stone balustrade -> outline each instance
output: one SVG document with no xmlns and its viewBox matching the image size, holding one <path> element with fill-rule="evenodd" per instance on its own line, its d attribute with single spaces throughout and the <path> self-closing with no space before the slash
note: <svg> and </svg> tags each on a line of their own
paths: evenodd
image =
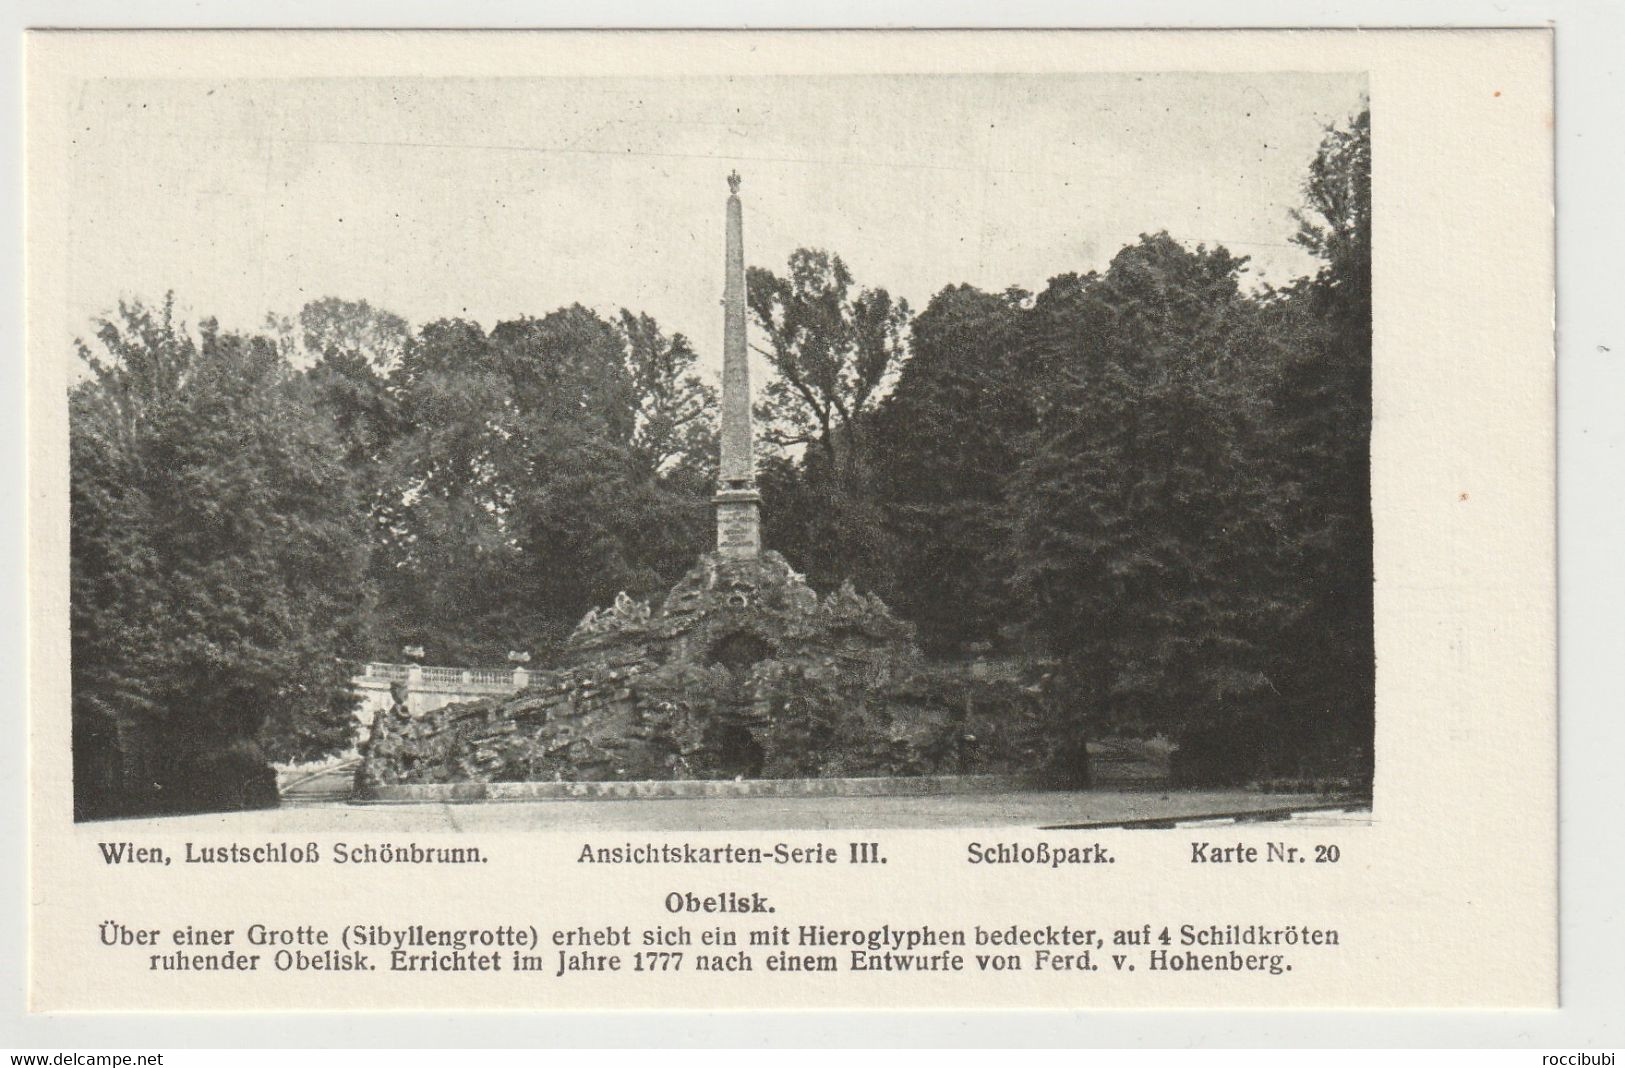
<svg viewBox="0 0 1625 1068">
<path fill-rule="evenodd" d="M 362 699 L 357 715 L 364 726 L 369 726 L 378 712 L 387 709 L 391 703 L 390 685 L 397 682 L 406 684 L 408 709 L 415 715 L 421 715 L 450 704 L 515 693 L 526 688 L 531 674 L 526 668 L 474 668 L 395 663 L 369 662 L 350 680 Z"/>
</svg>

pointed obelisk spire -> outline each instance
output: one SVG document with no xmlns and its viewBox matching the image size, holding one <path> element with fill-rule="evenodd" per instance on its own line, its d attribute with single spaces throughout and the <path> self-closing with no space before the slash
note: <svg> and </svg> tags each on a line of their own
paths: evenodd
<svg viewBox="0 0 1625 1068">
<path fill-rule="evenodd" d="M 726 206 L 726 235 L 724 304 L 724 333 L 720 473 L 715 501 L 717 512 L 717 551 L 724 557 L 738 559 L 757 557 L 761 552 L 759 506 L 760 498 L 755 482 L 746 327 L 746 284 L 742 230 L 742 207 L 738 194 L 740 178 L 736 171 L 728 177 L 730 192 Z"/>
</svg>

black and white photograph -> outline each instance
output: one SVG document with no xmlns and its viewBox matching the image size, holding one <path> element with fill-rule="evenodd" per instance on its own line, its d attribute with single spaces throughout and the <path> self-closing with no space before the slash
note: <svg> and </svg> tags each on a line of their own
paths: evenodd
<svg viewBox="0 0 1625 1068">
<path fill-rule="evenodd" d="M 72 106 L 70 259 L 61 264 L 77 333 L 55 339 L 69 373 L 72 771 L 75 819 L 165 819 L 229 812 L 240 829 L 407 828 L 1182 827 L 1194 821 L 1369 822 L 1375 762 L 1372 502 L 1372 114 L 1365 73 L 1289 73 L 89 80 Z"/>
</svg>

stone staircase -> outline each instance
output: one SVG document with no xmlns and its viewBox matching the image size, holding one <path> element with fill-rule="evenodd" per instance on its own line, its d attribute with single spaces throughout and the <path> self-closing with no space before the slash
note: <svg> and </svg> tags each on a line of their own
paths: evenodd
<svg viewBox="0 0 1625 1068">
<path fill-rule="evenodd" d="M 352 757 L 291 778 L 280 787 L 279 793 L 282 806 L 346 803 L 351 798 L 356 770 L 360 762 L 359 757 Z"/>
</svg>

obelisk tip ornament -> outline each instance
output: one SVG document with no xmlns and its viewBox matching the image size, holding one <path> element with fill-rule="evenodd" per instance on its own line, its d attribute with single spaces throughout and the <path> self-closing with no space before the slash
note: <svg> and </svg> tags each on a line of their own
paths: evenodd
<svg viewBox="0 0 1625 1068">
<path fill-rule="evenodd" d="M 761 552 L 759 507 L 760 497 L 755 485 L 748 359 L 746 343 L 746 287 L 742 230 L 742 207 L 738 194 L 741 180 L 736 170 L 727 177 L 730 190 L 726 205 L 726 230 L 724 304 L 724 352 L 720 470 L 716 496 L 717 552 L 724 557 L 737 559 L 756 558 Z"/>
</svg>

